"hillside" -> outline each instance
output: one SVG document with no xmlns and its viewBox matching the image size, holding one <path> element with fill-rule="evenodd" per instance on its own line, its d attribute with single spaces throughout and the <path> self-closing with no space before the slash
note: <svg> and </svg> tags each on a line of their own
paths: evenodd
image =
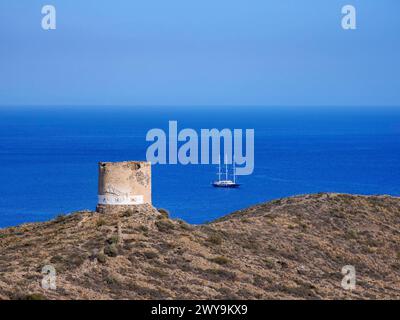
<svg viewBox="0 0 400 320">
<path fill-rule="evenodd" d="M 315 194 L 281 199 L 238 211 L 206 225 L 190 225 L 180 220 L 171 220 L 163 213 L 146 204 L 122 214 L 100 214 L 89 211 L 78 212 L 43 223 L 28 224 L 0 230 L 0 299 L 215 299 L 367 299 L 382 298 L 399 299 L 400 292 L 400 199 L 387 196 L 356 196 L 341 194 Z M 341 288 L 341 268 L 346 265 L 354 265 L 357 272 L 357 287 L 352 293 Z M 42 266 L 51 264 L 57 269 L 57 290 L 44 290 L 40 287 Z"/>
</svg>

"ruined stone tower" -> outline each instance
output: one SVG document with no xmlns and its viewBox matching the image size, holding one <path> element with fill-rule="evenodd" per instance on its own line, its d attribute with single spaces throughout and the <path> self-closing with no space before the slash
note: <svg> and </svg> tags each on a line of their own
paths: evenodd
<svg viewBox="0 0 400 320">
<path fill-rule="evenodd" d="M 99 169 L 98 192 L 98 200 L 97 211 L 103 213 L 127 210 L 132 207 L 142 204 L 151 204 L 151 166 L 150 162 L 131 161 L 129 162 L 99 162 Z"/>
</svg>

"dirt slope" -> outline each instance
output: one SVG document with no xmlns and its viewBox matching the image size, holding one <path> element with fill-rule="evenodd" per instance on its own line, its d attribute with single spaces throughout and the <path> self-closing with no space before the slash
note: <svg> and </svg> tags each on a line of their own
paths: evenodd
<svg viewBox="0 0 400 320">
<path fill-rule="evenodd" d="M 281 199 L 239 211 L 206 225 L 193 226 L 179 220 L 172 220 L 150 206 L 142 205 L 135 210 L 116 215 L 104 215 L 88 211 L 77 212 L 45 223 L 28 224 L 0 230 L 0 299 L 237 299 L 345 299 L 400 298 L 400 199 L 386 196 L 356 196 L 337 194 L 318 194 Z M 346 265 L 354 265 L 357 273 L 357 288 L 350 292 L 341 288 L 341 268 Z M 53 265 L 57 272 L 57 290 L 41 289 L 42 269 L 45 265 Z"/>
</svg>

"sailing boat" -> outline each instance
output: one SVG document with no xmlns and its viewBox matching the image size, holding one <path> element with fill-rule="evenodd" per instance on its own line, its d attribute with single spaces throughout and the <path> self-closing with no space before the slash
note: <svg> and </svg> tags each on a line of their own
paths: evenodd
<svg viewBox="0 0 400 320">
<path fill-rule="evenodd" d="M 218 174 L 217 172 L 218 177 L 218 181 L 215 181 L 211 184 L 215 187 L 224 188 L 237 188 L 241 185 L 237 183 L 236 182 L 236 177 L 235 160 L 233 160 L 233 181 L 228 178 L 228 169 L 227 158 L 225 154 L 225 180 L 221 180 L 222 173 L 221 170 L 221 162 L 219 157 L 219 159 Z"/>
</svg>

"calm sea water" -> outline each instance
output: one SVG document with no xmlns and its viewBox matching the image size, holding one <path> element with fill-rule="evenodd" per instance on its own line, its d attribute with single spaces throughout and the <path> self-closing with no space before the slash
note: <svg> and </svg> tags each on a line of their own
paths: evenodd
<svg viewBox="0 0 400 320">
<path fill-rule="evenodd" d="M 167 130 L 169 120 L 178 120 L 178 128 L 255 128 L 255 170 L 251 176 L 240 177 L 241 189 L 214 189 L 209 184 L 215 178 L 216 168 L 210 165 L 166 165 L 153 167 L 153 201 L 155 206 L 168 209 L 174 217 L 178 217 L 192 223 L 199 223 L 211 220 L 238 209 L 279 197 L 324 191 L 363 194 L 400 194 L 400 111 L 395 109 L 367 108 L 314 109 L 310 108 L 249 108 L 245 107 L 225 108 L 93 108 L 0 108 L 0 228 L 26 222 L 47 220 L 59 214 L 81 209 L 95 209 L 97 197 L 97 162 L 102 161 L 145 160 L 146 147 L 150 144 L 144 138 L 150 128 L 162 128 Z"/>
</svg>

